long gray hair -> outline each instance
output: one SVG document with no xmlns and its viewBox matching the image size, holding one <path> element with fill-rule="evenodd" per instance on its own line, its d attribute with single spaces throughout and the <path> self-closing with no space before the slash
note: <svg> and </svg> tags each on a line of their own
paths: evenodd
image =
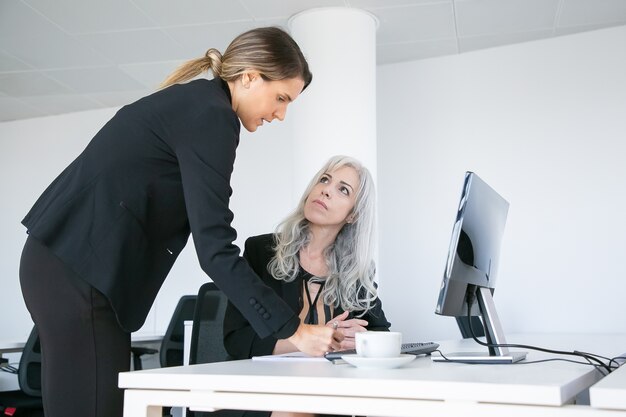
<svg viewBox="0 0 626 417">
<path fill-rule="evenodd" d="M 374 256 L 375 238 L 375 187 L 370 173 L 358 160 L 345 156 L 333 156 L 314 177 L 303 194 L 296 209 L 277 226 L 276 237 L 275 255 L 268 265 L 268 270 L 275 279 L 289 282 L 294 280 L 299 272 L 299 251 L 308 244 L 310 238 L 309 231 L 309 222 L 304 215 L 305 202 L 315 186 L 324 174 L 346 166 L 354 168 L 357 172 L 360 182 L 356 195 L 355 205 L 352 212 L 353 221 L 344 225 L 338 234 L 334 243 L 325 250 L 324 254 L 329 273 L 322 291 L 323 302 L 328 305 L 339 306 L 345 311 L 368 311 L 377 296 L 377 290 L 374 284 L 375 273 Z M 324 277 L 318 277 L 320 281 L 324 281 Z"/>
</svg>

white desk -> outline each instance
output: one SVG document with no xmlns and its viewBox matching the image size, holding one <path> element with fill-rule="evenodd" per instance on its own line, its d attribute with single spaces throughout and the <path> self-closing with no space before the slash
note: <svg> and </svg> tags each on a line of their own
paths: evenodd
<svg viewBox="0 0 626 417">
<path fill-rule="evenodd" d="M 2 353 L 21 352 L 24 347 L 28 336 L 23 340 L 0 340 L 0 356 Z M 163 334 L 143 333 L 131 333 L 131 342 L 139 344 L 160 342 L 163 338 Z"/>
<path fill-rule="evenodd" d="M 487 416 L 567 415 L 584 416 L 624 416 L 625 413 L 573 404 L 575 397 L 584 392 L 602 377 L 593 367 L 566 362 L 550 362 L 521 365 L 477 365 L 434 363 L 428 358 L 419 358 L 406 367 L 388 370 L 364 370 L 345 365 L 334 365 L 329 362 L 266 362 L 249 360 L 120 373 L 119 386 L 125 389 L 124 417 L 161 416 L 161 406 L 187 406 L 194 410 L 233 409 L 270 410 L 376 416 Z M 583 335 L 522 335 L 508 338 L 510 342 L 534 344 L 557 349 L 580 350 L 611 356 L 621 353 L 626 345 L 626 335 L 595 335 L 591 338 Z M 441 342 L 443 352 L 482 350 L 471 340 Z M 544 359 L 552 356 L 531 350 L 526 361 Z"/>
<path fill-rule="evenodd" d="M 4 340 L 0 340 L 0 356 L 4 353 L 9 353 L 20 352 L 22 351 L 25 344 L 25 339 L 24 341 Z"/>
<path fill-rule="evenodd" d="M 626 415 L 626 366 L 621 366 L 620 368 L 612 373 L 590 388 L 590 398 L 591 406 L 595 408 L 624 410 Z"/>
</svg>

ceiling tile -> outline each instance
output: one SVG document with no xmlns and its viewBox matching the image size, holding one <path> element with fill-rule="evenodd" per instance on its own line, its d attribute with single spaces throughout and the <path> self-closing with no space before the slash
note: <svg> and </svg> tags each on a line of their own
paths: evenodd
<svg viewBox="0 0 626 417">
<path fill-rule="evenodd" d="M 81 110 L 95 106 L 120 106 L 153 92 L 158 84 L 182 61 L 202 56 L 210 46 L 223 51 L 235 36 L 254 27 L 277 25 L 286 28 L 289 17 L 303 10 L 316 7 L 363 7 L 381 20 L 377 35 L 377 64 L 421 59 L 522 42 L 626 24 L 626 0 L 287 0 L 179 0 L 175 2 L 168 0 L 0 0 L 0 99 L 0 119 L 33 117 L 65 111 Z"/>
<path fill-rule="evenodd" d="M 89 97 L 102 103 L 108 107 L 114 107 L 126 105 L 136 101 L 141 98 L 150 94 L 154 92 L 153 90 L 141 89 L 141 90 L 117 92 L 103 92 L 90 94 Z"/>
<path fill-rule="evenodd" d="M 157 62 L 119 65 L 119 68 L 124 72 L 147 88 L 152 89 L 157 89 L 161 82 L 180 65 L 185 61 L 179 61 Z"/>
<path fill-rule="evenodd" d="M 588 31 L 597 30 L 613 27 L 622 26 L 622 24 L 608 23 L 604 23 L 602 24 L 583 25 L 577 26 L 572 26 L 560 27 L 556 29 L 555 34 L 558 35 L 566 35 L 579 33 L 583 33 Z"/>
<path fill-rule="evenodd" d="M 6 52 L 38 69 L 44 69 L 109 65 L 111 62 L 89 46 L 62 32 L 50 32 L 47 36 L 41 37 L 21 37 L 15 38 L 2 47 Z"/>
<path fill-rule="evenodd" d="M 378 43 L 383 44 L 406 42 L 412 42 L 450 38 L 455 37 L 453 7 L 448 3 L 434 3 L 421 5 L 380 9 L 372 9 L 371 11 L 380 21 L 377 37 Z"/>
<path fill-rule="evenodd" d="M 457 47 L 456 39 L 446 39 L 444 40 L 426 41 L 411 43 L 393 44 L 379 45 L 377 48 L 377 64 L 385 64 L 404 61 L 422 59 L 446 55 L 456 54 L 458 52 Z"/>
<path fill-rule="evenodd" d="M 558 24 L 559 27 L 568 26 L 597 24 L 615 22 L 619 22 L 626 23 L 626 1 L 622 0 L 563 0 L 563 5 Z"/>
<path fill-rule="evenodd" d="M 18 0 L 0 0 L 0 48 L 3 48 L 4 39 L 12 39 L 25 36 L 30 37 L 46 37 L 49 33 L 61 30 L 44 17 L 22 2 Z"/>
<path fill-rule="evenodd" d="M 158 29 L 147 29 L 144 30 L 78 35 L 76 37 L 89 45 L 116 64 L 121 64 L 151 61 L 158 61 L 186 59 L 182 46 L 164 32 Z"/>
<path fill-rule="evenodd" d="M 21 101 L 29 105 L 38 109 L 47 114 L 59 114 L 105 107 L 100 103 L 94 101 L 83 95 L 73 94 L 69 95 L 37 96 L 35 97 L 25 97 L 21 98 Z"/>
<path fill-rule="evenodd" d="M 32 67 L 20 60 L 7 53 L 0 51 L 0 72 L 13 71 L 27 70 L 32 69 Z"/>
<path fill-rule="evenodd" d="M 310 0 L 270 1 L 246 0 L 239 0 L 252 15 L 256 19 L 263 19 L 281 17 L 288 18 L 302 11 L 323 7 L 344 7 L 346 3 L 342 0 Z"/>
<path fill-rule="evenodd" d="M 85 1 L 87 0 L 23 0 L 28 4 L 65 30 L 71 34 L 142 28 L 155 27 L 155 22 L 138 9 L 133 3 L 127 0 Z"/>
<path fill-rule="evenodd" d="M 72 69 L 45 71 L 46 75 L 68 86 L 80 94 L 97 92 L 134 90 L 144 88 L 141 84 L 116 67 L 100 67 L 98 68 Z"/>
<path fill-rule="evenodd" d="M 348 2 L 351 7 L 368 8 L 379 8 L 399 6 L 416 5 L 420 4 L 433 3 L 452 3 L 452 0 L 348 0 Z"/>
<path fill-rule="evenodd" d="M 170 26 L 213 23 L 218 22 L 252 19 L 248 12 L 238 1 L 230 0 L 226 1 L 188 0 L 178 0 L 174 3 L 170 0 L 132 0 L 136 5 L 159 24 L 163 26 Z"/>
<path fill-rule="evenodd" d="M 0 96 L 0 122 L 44 116 L 47 114 L 26 104 L 17 99 Z"/>
<path fill-rule="evenodd" d="M 465 52 L 488 48 L 519 43 L 536 40 L 549 38 L 553 36 L 553 30 L 544 30 L 542 31 L 511 33 L 505 33 L 485 35 L 480 36 L 464 37 L 459 38 L 459 46 L 460 52 Z"/>
<path fill-rule="evenodd" d="M 18 97 L 38 95 L 51 95 L 67 93 L 73 92 L 66 87 L 38 72 L 20 72 L 18 73 L 10 73 L 0 74 L 0 91 L 9 96 Z"/>
<path fill-rule="evenodd" d="M 243 22 L 237 22 L 187 26 L 165 28 L 164 32 L 168 34 L 180 44 L 183 46 L 184 59 L 191 59 L 203 56 L 209 48 L 215 48 L 223 53 L 232 40 L 240 34 L 255 27 L 259 27 L 260 23 L 250 20 Z"/>
<path fill-rule="evenodd" d="M 467 36 L 542 30 L 553 28 L 558 7 L 559 0 L 459 0 L 455 1 L 458 36 Z"/>
</svg>

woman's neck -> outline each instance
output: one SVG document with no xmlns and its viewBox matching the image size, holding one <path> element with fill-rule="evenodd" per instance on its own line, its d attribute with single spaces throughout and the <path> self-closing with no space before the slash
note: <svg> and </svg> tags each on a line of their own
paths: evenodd
<svg viewBox="0 0 626 417">
<path fill-rule="evenodd" d="M 309 241 L 305 247 L 301 248 L 300 253 L 300 264 L 305 270 L 316 276 L 328 276 L 328 269 L 324 255 L 327 248 L 332 245 L 335 241 L 338 231 L 330 230 L 325 228 L 321 228 L 311 225 L 310 230 L 309 228 L 310 237 Z"/>
</svg>

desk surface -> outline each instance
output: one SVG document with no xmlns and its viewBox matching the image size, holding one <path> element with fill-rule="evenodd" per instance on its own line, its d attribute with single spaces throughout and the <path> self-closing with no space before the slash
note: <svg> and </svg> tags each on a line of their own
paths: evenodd
<svg viewBox="0 0 626 417">
<path fill-rule="evenodd" d="M 592 407 L 596 408 L 622 410 L 626 410 L 626 366 L 621 366 L 621 367 L 590 388 L 590 402 Z"/>
<path fill-rule="evenodd" d="M 230 393 L 338 396 L 347 397 L 416 400 L 437 400 L 504 404 L 558 406 L 572 402 L 575 397 L 599 380 L 602 375 L 591 366 L 560 361 L 529 364 L 499 365 L 474 365 L 450 363 L 434 363 L 427 357 L 420 357 L 407 366 L 399 369 L 381 370 L 358 369 L 348 365 L 334 365 L 329 362 L 268 362 L 248 360 L 148 370 L 120 374 L 119 386 L 126 389 L 217 392 Z M 596 335 L 592 337 L 577 335 L 520 335 L 508 337 L 510 343 L 534 344 L 555 349 L 579 350 L 613 356 L 619 354 L 620 348 L 626 346 L 626 335 Z M 472 340 L 441 342 L 441 349 L 444 353 L 455 351 L 478 351 L 483 349 Z M 555 356 L 530 350 L 526 362 L 541 360 Z"/>
<path fill-rule="evenodd" d="M 20 352 L 23 348 L 25 344 L 25 339 L 24 341 L 4 340 L 0 340 L 0 355 L 3 353 Z"/>
<path fill-rule="evenodd" d="M 0 340 L 0 355 L 3 353 L 18 352 L 22 351 L 25 345 L 26 339 L 18 341 L 14 340 Z M 164 334 L 144 333 L 131 333 L 131 341 L 134 343 L 147 343 L 158 342 L 162 340 Z"/>
</svg>

